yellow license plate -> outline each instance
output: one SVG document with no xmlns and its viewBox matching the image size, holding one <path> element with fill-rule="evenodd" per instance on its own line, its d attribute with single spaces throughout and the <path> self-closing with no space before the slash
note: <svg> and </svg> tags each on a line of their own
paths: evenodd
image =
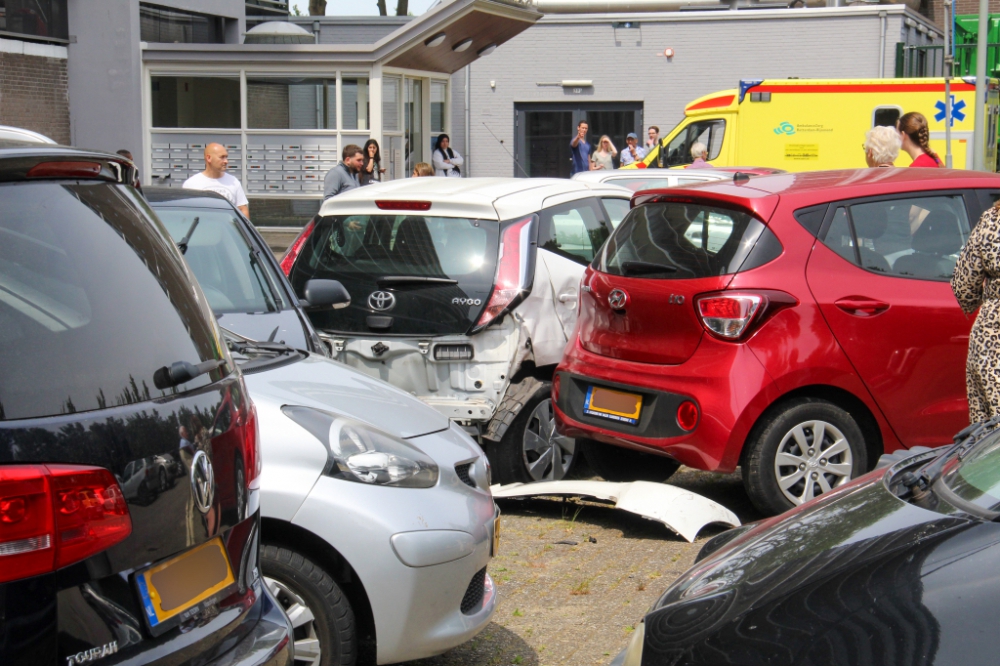
<svg viewBox="0 0 1000 666">
<path fill-rule="evenodd" d="M 642 395 L 594 386 L 589 386 L 586 396 L 583 410 L 585 414 L 637 426 L 640 417 L 642 405 Z"/>
<path fill-rule="evenodd" d="M 136 579 L 149 625 L 152 629 L 234 584 L 235 580 L 229 560 L 221 538 L 215 538 L 165 562 L 156 565 L 138 574 Z"/>
<path fill-rule="evenodd" d="M 496 556 L 498 553 L 500 543 L 501 525 L 501 521 L 499 509 L 497 509 L 497 513 L 494 519 L 493 530 L 493 535 L 491 553 L 491 557 Z"/>
</svg>

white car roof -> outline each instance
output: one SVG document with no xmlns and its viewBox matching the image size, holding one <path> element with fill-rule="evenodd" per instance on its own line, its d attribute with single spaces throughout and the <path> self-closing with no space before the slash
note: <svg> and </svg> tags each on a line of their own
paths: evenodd
<svg viewBox="0 0 1000 666">
<path fill-rule="evenodd" d="M 733 172 L 709 168 L 703 169 L 645 169 L 603 170 L 579 172 L 572 177 L 573 180 L 591 183 L 603 183 L 612 179 L 645 179 L 658 177 L 663 178 L 697 178 L 706 180 L 722 180 L 733 178 Z"/>
<path fill-rule="evenodd" d="M 524 178 L 463 178 L 424 177 L 402 179 L 353 189 L 324 201 L 320 210 L 321 215 L 387 214 L 376 206 L 376 201 L 430 201 L 431 207 L 430 214 L 443 216 L 481 219 L 506 220 L 533 213 L 556 202 L 545 203 L 548 199 L 570 200 L 574 194 L 628 198 L 631 193 L 619 187 L 562 179 Z"/>
</svg>

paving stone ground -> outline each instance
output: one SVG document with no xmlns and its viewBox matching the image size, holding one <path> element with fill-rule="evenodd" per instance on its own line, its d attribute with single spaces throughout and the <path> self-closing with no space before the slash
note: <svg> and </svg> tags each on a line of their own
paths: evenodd
<svg viewBox="0 0 1000 666">
<path fill-rule="evenodd" d="M 503 512 L 501 548 L 488 569 L 500 593 L 496 614 L 484 631 L 473 640 L 438 657 L 410 662 L 406 666 L 495 666 L 513 664 L 538 666 L 607 664 L 626 645 L 637 621 L 675 578 L 689 568 L 703 543 L 721 530 L 711 527 L 704 529 L 695 543 L 689 544 L 660 524 L 598 503 L 575 500 L 535 499 L 498 501 Z M 744 521 L 759 519 L 742 488 L 739 474 L 717 475 L 683 468 L 670 479 L 670 483 L 697 492 L 728 507 Z"/>
</svg>

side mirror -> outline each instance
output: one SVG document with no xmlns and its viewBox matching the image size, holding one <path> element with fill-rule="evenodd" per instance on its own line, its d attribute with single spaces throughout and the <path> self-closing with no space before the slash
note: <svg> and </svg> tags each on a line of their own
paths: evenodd
<svg viewBox="0 0 1000 666">
<path fill-rule="evenodd" d="M 330 307 L 334 309 L 341 309 L 350 305 L 351 299 L 350 295 L 344 286 L 337 280 L 319 279 L 312 279 L 306 282 L 304 291 L 305 299 L 299 303 L 304 307 L 311 309 Z"/>
</svg>

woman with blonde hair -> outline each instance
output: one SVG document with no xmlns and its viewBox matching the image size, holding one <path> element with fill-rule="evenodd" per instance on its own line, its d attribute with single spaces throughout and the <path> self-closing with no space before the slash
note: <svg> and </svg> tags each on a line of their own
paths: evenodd
<svg viewBox="0 0 1000 666">
<path fill-rule="evenodd" d="M 591 170 L 614 170 L 614 165 L 613 159 L 618 152 L 612 143 L 608 135 L 602 135 L 599 141 L 597 150 L 591 155 Z"/>
<path fill-rule="evenodd" d="M 914 159 L 910 167 L 927 167 L 934 168 L 943 166 L 939 156 L 929 147 L 929 129 L 928 122 L 925 116 L 918 112 L 910 112 L 902 115 L 897 124 L 902 144 L 902 149 Z"/>
<path fill-rule="evenodd" d="M 895 160 L 899 154 L 902 143 L 900 133 L 892 127 L 882 126 L 876 126 L 866 132 L 864 145 L 866 163 L 870 167 L 892 167 Z"/>
</svg>

